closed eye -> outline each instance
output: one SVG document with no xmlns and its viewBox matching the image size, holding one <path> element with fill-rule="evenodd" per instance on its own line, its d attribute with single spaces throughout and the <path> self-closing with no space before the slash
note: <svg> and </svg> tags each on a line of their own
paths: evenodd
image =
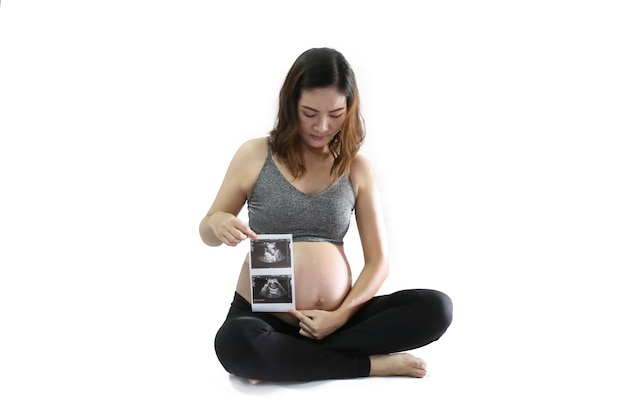
<svg viewBox="0 0 626 420">
<path fill-rule="evenodd" d="M 334 119 L 338 119 L 342 117 L 343 114 L 338 114 L 340 115 L 330 115 L 330 117 Z M 304 113 L 303 115 L 308 118 L 313 118 L 317 116 L 314 114 L 308 114 Z"/>
</svg>

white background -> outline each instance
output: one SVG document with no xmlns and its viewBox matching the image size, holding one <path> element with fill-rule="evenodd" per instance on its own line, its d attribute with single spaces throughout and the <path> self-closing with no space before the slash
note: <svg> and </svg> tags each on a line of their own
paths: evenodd
<svg viewBox="0 0 626 420">
<path fill-rule="evenodd" d="M 441 1 L 437 2 L 275 1 L 4 1 L 0 8 L 0 417 L 7 420 L 38 418 L 194 419 L 239 416 L 309 418 L 397 413 L 463 418 L 560 418 L 573 413 L 585 418 L 623 418 L 624 339 L 625 221 L 626 16 L 618 1 Z M 301 52 L 313 46 L 335 46 L 352 64 L 360 86 L 368 135 L 362 151 L 372 161 L 380 184 L 390 239 L 392 273 L 382 292 L 411 287 L 433 287 L 447 292 L 455 301 L 455 319 L 446 336 L 418 355 L 430 355 L 432 377 L 419 381 L 369 379 L 308 385 L 249 388 L 227 376 L 215 358 L 212 339 L 228 308 L 245 248 L 208 248 L 201 243 L 196 227 L 213 199 L 232 154 L 244 140 L 266 134 L 273 125 L 279 88 L 290 65 Z M 357 270 L 359 266 L 358 241 L 353 229 L 345 244 Z"/>
</svg>

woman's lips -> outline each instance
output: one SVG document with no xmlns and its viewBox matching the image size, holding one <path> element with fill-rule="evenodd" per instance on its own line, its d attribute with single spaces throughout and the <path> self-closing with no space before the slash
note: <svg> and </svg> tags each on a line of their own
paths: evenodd
<svg viewBox="0 0 626 420">
<path fill-rule="evenodd" d="M 318 141 L 324 140 L 326 136 L 323 136 L 311 135 L 311 138 Z"/>
</svg>

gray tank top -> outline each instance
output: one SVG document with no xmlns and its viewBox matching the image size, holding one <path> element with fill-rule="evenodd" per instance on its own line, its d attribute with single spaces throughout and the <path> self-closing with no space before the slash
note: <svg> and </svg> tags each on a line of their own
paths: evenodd
<svg viewBox="0 0 626 420">
<path fill-rule="evenodd" d="M 329 242 L 341 245 L 349 227 L 351 216 L 354 210 L 355 198 L 352 182 L 343 175 L 334 183 L 326 189 L 318 193 L 312 194 L 305 194 L 289 183 L 275 165 L 271 155 L 271 148 L 268 142 L 268 150 L 267 157 L 250 195 L 247 205 L 248 209 L 249 226 L 256 234 L 292 234 L 294 242 Z"/>
</svg>

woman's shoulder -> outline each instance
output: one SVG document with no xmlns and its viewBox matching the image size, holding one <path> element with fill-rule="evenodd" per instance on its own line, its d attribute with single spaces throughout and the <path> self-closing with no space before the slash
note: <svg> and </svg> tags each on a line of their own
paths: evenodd
<svg viewBox="0 0 626 420">
<path fill-rule="evenodd" d="M 257 157 L 261 156 L 264 157 L 267 155 L 268 143 L 268 137 L 258 137 L 256 138 L 250 139 L 243 142 L 238 149 L 237 154 L 241 154 L 252 157 Z"/>
<path fill-rule="evenodd" d="M 236 151 L 232 159 L 232 164 L 246 167 L 257 162 L 263 162 L 267 156 L 267 137 L 260 137 L 258 138 L 250 139 L 243 142 Z"/>
<path fill-rule="evenodd" d="M 364 188 L 371 186 L 375 183 L 372 165 L 369 159 L 361 153 L 358 153 L 351 162 L 350 169 L 350 177 L 357 193 Z"/>
<path fill-rule="evenodd" d="M 351 175 L 356 176 L 363 176 L 368 174 L 372 172 L 372 166 L 370 160 L 365 156 L 361 153 L 357 153 L 350 165 L 350 171 Z"/>
<path fill-rule="evenodd" d="M 268 151 L 267 137 L 260 137 L 245 141 L 240 145 L 233 158 L 228 172 L 232 178 L 240 185 L 244 192 L 248 195 L 252 189 L 257 178 L 267 158 Z"/>
</svg>

